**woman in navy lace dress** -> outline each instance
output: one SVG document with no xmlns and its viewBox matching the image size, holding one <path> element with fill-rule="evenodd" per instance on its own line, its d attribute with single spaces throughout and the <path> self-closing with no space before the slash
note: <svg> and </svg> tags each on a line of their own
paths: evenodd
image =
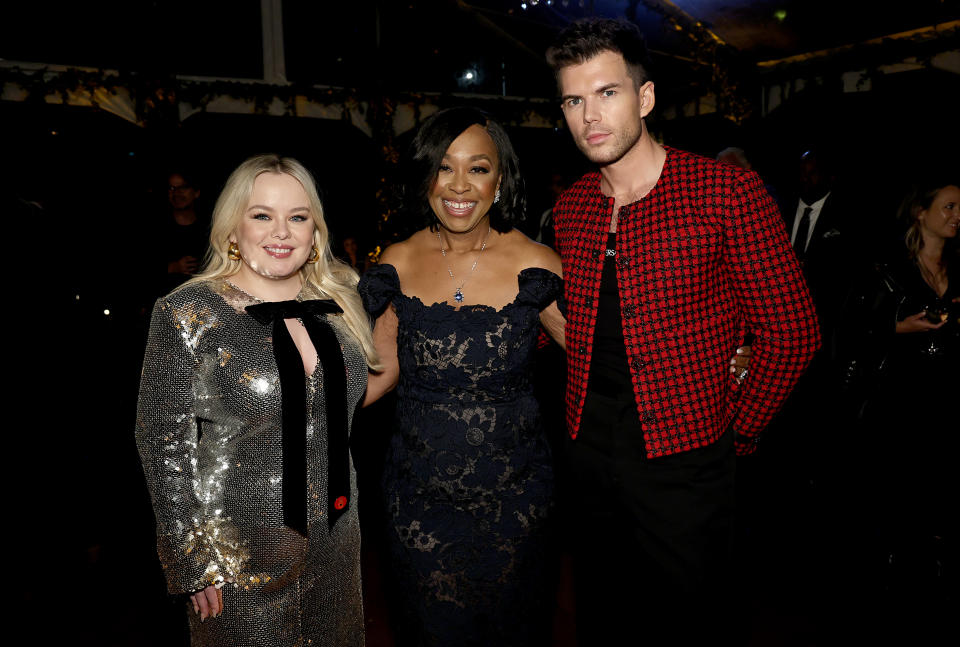
<svg viewBox="0 0 960 647">
<path fill-rule="evenodd" d="M 561 292 L 560 261 L 555 252 L 532 241 L 511 226 L 524 208 L 523 185 L 513 149 L 503 129 L 477 109 L 455 108 L 439 112 L 424 124 L 413 142 L 405 167 L 410 174 L 405 193 L 407 216 L 422 218 L 423 228 L 383 253 L 380 265 L 366 272 L 359 287 L 369 313 L 376 317 L 375 340 L 386 371 L 371 376 L 367 402 L 397 385 L 396 427 L 383 480 L 389 524 L 390 570 L 397 588 L 398 645 L 537 645 L 549 638 L 549 618 L 553 597 L 548 586 L 547 522 L 553 487 L 551 460 L 531 382 L 532 362 L 541 324 L 562 345 L 563 319 L 555 303 Z"/>
</svg>

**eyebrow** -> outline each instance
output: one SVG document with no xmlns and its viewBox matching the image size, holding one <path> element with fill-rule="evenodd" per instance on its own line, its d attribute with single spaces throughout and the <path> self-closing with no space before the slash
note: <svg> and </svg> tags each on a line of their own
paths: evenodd
<svg viewBox="0 0 960 647">
<path fill-rule="evenodd" d="M 598 94 L 603 92 L 609 89 L 619 88 L 622 84 L 618 82 L 612 82 L 603 85 L 593 91 L 594 94 Z M 582 95 L 576 94 L 565 94 L 560 97 L 560 101 L 564 102 L 572 98 L 582 98 Z"/>
<path fill-rule="evenodd" d="M 246 211 L 258 210 L 267 211 L 273 211 L 275 210 L 271 207 L 263 205 L 250 205 Z M 292 212 L 309 211 L 309 207 L 301 206 L 302 207 L 297 207 L 290 210 Z"/>
<path fill-rule="evenodd" d="M 492 162 L 492 158 L 486 153 L 483 153 L 471 156 L 467 159 L 470 161 L 485 160 Z M 442 159 L 445 160 L 451 157 L 445 153 Z"/>
</svg>

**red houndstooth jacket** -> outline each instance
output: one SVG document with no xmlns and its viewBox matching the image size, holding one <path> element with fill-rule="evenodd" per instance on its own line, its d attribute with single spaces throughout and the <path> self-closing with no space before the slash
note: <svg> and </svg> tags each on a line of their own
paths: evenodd
<svg viewBox="0 0 960 647">
<path fill-rule="evenodd" d="M 624 336 L 635 398 L 649 458 L 663 456 L 711 444 L 729 427 L 736 431 L 737 452 L 752 453 L 762 430 L 777 411 L 809 363 L 820 342 L 814 308 L 777 208 L 755 173 L 668 147 L 665 165 L 656 186 L 642 200 L 623 207 L 619 213 L 616 263 Z M 586 174 L 561 196 L 554 210 L 558 249 L 564 266 L 568 376 L 566 395 L 567 424 L 572 437 L 578 434 L 587 386 L 603 261 L 613 201 L 601 193 L 599 172 Z M 738 389 L 729 371 L 729 362 L 746 331 L 756 334 L 748 377 Z"/>
</svg>

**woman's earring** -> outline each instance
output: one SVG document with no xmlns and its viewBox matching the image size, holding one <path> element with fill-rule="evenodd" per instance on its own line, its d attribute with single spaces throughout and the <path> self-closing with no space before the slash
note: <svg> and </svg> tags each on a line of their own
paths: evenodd
<svg viewBox="0 0 960 647">
<path fill-rule="evenodd" d="M 229 247 L 228 245 L 227 255 L 229 259 L 234 261 L 241 260 L 241 256 L 240 251 L 238 245 L 234 242 L 230 242 Z"/>
<path fill-rule="evenodd" d="M 500 201 L 501 193 L 499 188 L 497 188 L 494 199 L 493 203 L 496 204 Z"/>
<path fill-rule="evenodd" d="M 309 264 L 313 264 L 317 262 L 320 258 L 320 254 L 318 249 L 315 243 L 312 247 L 312 253 L 310 257 L 305 261 Z"/>
</svg>

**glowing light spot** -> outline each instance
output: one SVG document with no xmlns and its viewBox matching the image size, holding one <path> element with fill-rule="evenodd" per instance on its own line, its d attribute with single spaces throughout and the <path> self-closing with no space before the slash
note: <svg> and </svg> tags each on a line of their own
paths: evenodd
<svg viewBox="0 0 960 647">
<path fill-rule="evenodd" d="M 787 14 L 786 10 L 781 9 L 774 11 L 774 16 L 777 20 L 781 22 L 784 21 L 787 16 Z"/>
<path fill-rule="evenodd" d="M 108 309 L 104 309 L 103 313 L 105 316 L 109 316 L 110 314 L 110 310 Z"/>
</svg>

